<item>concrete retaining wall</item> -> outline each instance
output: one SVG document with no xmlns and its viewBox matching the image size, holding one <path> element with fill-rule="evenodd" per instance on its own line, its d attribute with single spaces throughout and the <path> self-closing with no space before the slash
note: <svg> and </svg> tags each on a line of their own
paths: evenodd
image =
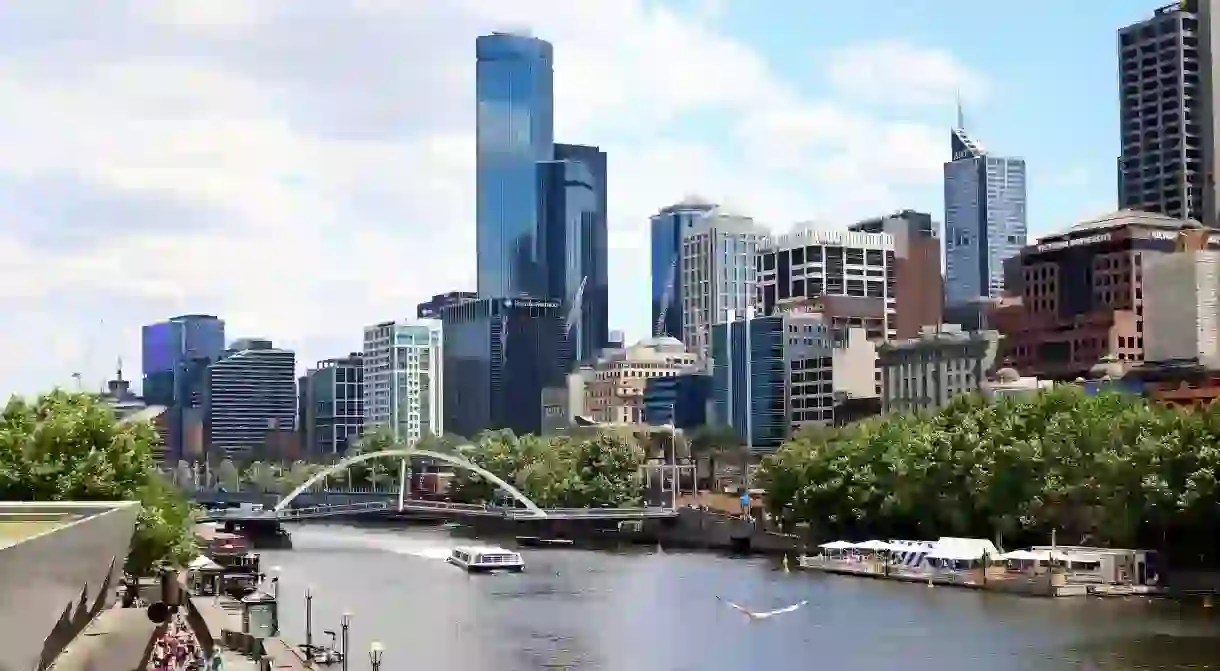
<svg viewBox="0 0 1220 671">
<path fill-rule="evenodd" d="M 40 670 L 46 668 L 63 649 L 101 610 L 112 602 L 129 548 L 139 509 L 138 502 L 79 503 L 75 502 L 55 503 L 0 502 L 0 516 L 8 520 L 37 519 L 59 516 L 77 516 L 81 518 L 9 546 L 0 548 L 0 669 L 16 671 Z"/>
</svg>

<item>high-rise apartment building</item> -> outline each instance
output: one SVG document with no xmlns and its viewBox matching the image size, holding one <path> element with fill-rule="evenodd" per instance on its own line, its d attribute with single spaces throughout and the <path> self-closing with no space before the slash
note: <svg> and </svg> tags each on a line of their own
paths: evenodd
<svg viewBox="0 0 1220 671">
<path fill-rule="evenodd" d="M 476 146 L 476 192 L 477 293 L 484 297 L 547 296 L 544 250 L 537 201 L 537 163 L 554 159 L 553 119 L 553 49 L 551 43 L 529 36 L 504 33 L 496 33 L 477 38 L 476 89 L 477 113 Z"/>
<path fill-rule="evenodd" d="M 452 305 L 460 304 L 478 298 L 478 294 L 474 292 L 460 291 L 452 291 L 435 295 L 431 299 L 417 305 L 417 319 L 439 319 L 444 309 Z"/>
<path fill-rule="evenodd" d="M 1058 234 L 1043 237 L 1021 253 L 1023 319 L 1016 323 L 1017 331 L 1005 333 L 1004 354 L 1020 372 L 1045 378 L 1070 379 L 1089 374 L 1089 369 L 1103 359 L 1112 359 L 1118 368 L 1129 368 L 1145 359 L 1145 267 L 1178 250 L 1183 232 L 1197 231 L 1196 248 L 1220 248 L 1220 239 L 1215 239 L 1196 222 L 1184 222 L 1162 214 L 1122 210 L 1097 219 L 1081 222 Z M 1187 293 L 1173 299 L 1189 302 Z"/>
<path fill-rule="evenodd" d="M 710 352 L 711 326 L 728 321 L 730 311 L 745 315 L 746 308 L 754 306 L 756 281 L 755 259 L 760 242 L 766 237 L 766 231 L 751 218 L 716 209 L 682 227 L 680 244 L 679 279 L 682 310 L 682 341 L 689 352 L 706 362 Z"/>
<path fill-rule="evenodd" d="M 1027 240 L 1026 209 L 1026 165 L 1023 159 L 993 156 L 968 134 L 959 113 L 958 125 L 950 132 L 951 160 L 944 164 L 944 187 L 945 219 L 944 224 L 945 270 L 944 285 L 946 318 L 970 328 L 977 319 L 963 318 L 958 310 L 979 311 L 978 305 L 1001 295 L 1004 287 L 1003 262 L 1021 251 Z"/>
<path fill-rule="evenodd" d="M 388 321 L 365 327 L 362 354 L 364 414 L 364 433 L 375 427 L 384 427 L 400 442 L 411 443 L 428 434 L 442 435 L 444 428 L 444 404 L 443 393 L 445 373 L 442 323 L 434 318 L 411 322 Z"/>
<path fill-rule="evenodd" d="M 307 454 L 318 456 L 342 454 L 353 445 L 363 431 L 364 409 L 363 357 L 361 353 L 351 353 L 346 357 L 321 360 L 301 378 L 299 386 L 300 421 L 299 428 L 303 438 L 303 445 Z"/>
<path fill-rule="evenodd" d="M 163 429 L 164 457 L 172 460 L 201 458 L 205 447 L 203 440 L 203 417 L 204 376 L 207 366 L 219 359 L 225 348 L 225 322 L 214 315 L 191 314 L 173 317 L 163 322 L 144 326 L 141 335 L 142 365 L 142 392 L 147 404 L 167 407 L 159 425 Z"/>
<path fill-rule="evenodd" d="M 1177 219 L 1192 219 L 1210 226 L 1217 226 L 1215 186 L 1216 138 L 1214 124 L 1216 90 L 1213 83 L 1216 54 L 1211 44 L 1215 18 L 1211 0 L 1182 0 L 1156 10 L 1150 18 L 1118 30 L 1120 105 L 1120 155 L 1118 161 L 1119 207 L 1162 213 Z"/>
<path fill-rule="evenodd" d="M 543 227 L 542 233 L 547 291 L 542 297 L 560 301 L 567 313 L 564 327 L 574 362 L 592 360 L 606 344 L 609 329 L 608 312 L 606 154 L 594 146 L 555 144 L 555 160 L 538 163 L 538 207 Z"/>
<path fill-rule="evenodd" d="M 882 340 L 895 337 L 897 306 L 896 301 L 897 265 L 893 236 L 888 233 L 828 231 L 817 228 L 808 228 L 790 233 L 768 237 L 759 245 L 757 263 L 758 315 L 767 316 L 794 303 L 817 302 L 816 311 L 826 318 L 830 327 L 838 329 L 853 327 L 863 328 L 869 339 Z"/>
<path fill-rule="evenodd" d="M 652 304 L 651 321 L 654 337 L 668 336 L 678 338 L 684 337 L 683 321 L 682 283 L 680 279 L 680 267 L 683 231 L 694 226 L 695 222 L 717 208 L 714 204 L 692 196 L 676 204 L 663 208 L 650 218 L 650 271 Z"/>
<path fill-rule="evenodd" d="M 937 226 L 930 214 L 908 210 L 904 210 L 893 214 L 862 221 L 848 226 L 848 231 L 891 235 L 894 241 L 892 293 L 889 297 L 894 299 L 894 317 L 891 327 L 897 338 L 909 338 L 917 336 L 923 326 L 942 324 L 944 293 L 941 260 L 942 249 Z"/>
<path fill-rule="evenodd" d="M 251 453 L 262 454 L 279 439 L 292 433 L 296 411 L 295 352 L 274 347 L 271 341 L 260 339 L 240 339 L 232 343 L 219 360 L 208 366 L 205 373 L 205 411 L 204 433 L 208 453 L 217 456 L 234 456 Z"/>
<path fill-rule="evenodd" d="M 517 433 L 538 433 L 541 428 L 544 389 L 562 386 L 569 359 L 565 351 L 567 341 L 563 335 L 564 313 L 560 301 L 528 298 L 484 298 L 447 308 L 442 315 L 443 322 L 445 383 L 444 388 L 444 428 L 448 432 L 471 437 L 487 429 L 510 429 Z"/>
</svg>

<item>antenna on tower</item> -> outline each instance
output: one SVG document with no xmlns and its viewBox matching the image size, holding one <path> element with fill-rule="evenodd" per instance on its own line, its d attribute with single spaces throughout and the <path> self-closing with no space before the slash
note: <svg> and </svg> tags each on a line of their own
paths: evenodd
<svg viewBox="0 0 1220 671">
<path fill-rule="evenodd" d="M 965 130 L 964 114 L 960 90 L 955 92 L 956 122 L 956 128 L 960 130 Z"/>
</svg>

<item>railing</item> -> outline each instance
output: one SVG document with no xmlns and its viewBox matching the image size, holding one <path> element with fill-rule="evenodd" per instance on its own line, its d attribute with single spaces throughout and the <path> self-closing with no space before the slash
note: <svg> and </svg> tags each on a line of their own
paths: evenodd
<svg viewBox="0 0 1220 671">
<path fill-rule="evenodd" d="M 390 503 L 377 501 L 347 504 L 302 507 L 298 508 L 287 508 L 274 514 L 280 519 L 296 519 L 312 517 L 319 517 L 351 513 L 381 511 L 390 509 Z"/>
<path fill-rule="evenodd" d="M 495 509 L 485 505 L 453 502 L 412 499 L 405 499 L 403 503 L 404 507 L 429 509 L 453 510 L 479 512 L 484 511 L 491 511 Z"/>
</svg>

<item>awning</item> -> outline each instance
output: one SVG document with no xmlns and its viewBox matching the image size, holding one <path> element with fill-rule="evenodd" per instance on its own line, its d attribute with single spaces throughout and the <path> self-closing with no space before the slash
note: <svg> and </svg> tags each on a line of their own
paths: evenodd
<svg viewBox="0 0 1220 671">
<path fill-rule="evenodd" d="M 999 559 L 1006 560 L 1045 561 L 1051 561 L 1052 553 L 1047 550 L 1034 551 L 1026 550 L 1016 550 L 996 557 Z M 1055 561 L 1063 561 L 1068 560 L 1069 556 L 1057 551 L 1053 556 Z"/>
<path fill-rule="evenodd" d="M 818 546 L 823 549 L 833 549 L 837 550 L 846 549 L 851 549 L 857 547 L 854 543 L 843 541 L 831 541 L 833 542 L 824 543 Z"/>
<path fill-rule="evenodd" d="M 885 541 L 877 540 L 871 540 L 855 545 L 856 549 L 860 549 L 876 551 L 887 551 L 894 550 L 895 546 Z"/>
<path fill-rule="evenodd" d="M 187 568 L 191 570 L 218 570 L 223 568 L 221 566 L 206 556 L 200 555 L 190 562 Z"/>
</svg>

